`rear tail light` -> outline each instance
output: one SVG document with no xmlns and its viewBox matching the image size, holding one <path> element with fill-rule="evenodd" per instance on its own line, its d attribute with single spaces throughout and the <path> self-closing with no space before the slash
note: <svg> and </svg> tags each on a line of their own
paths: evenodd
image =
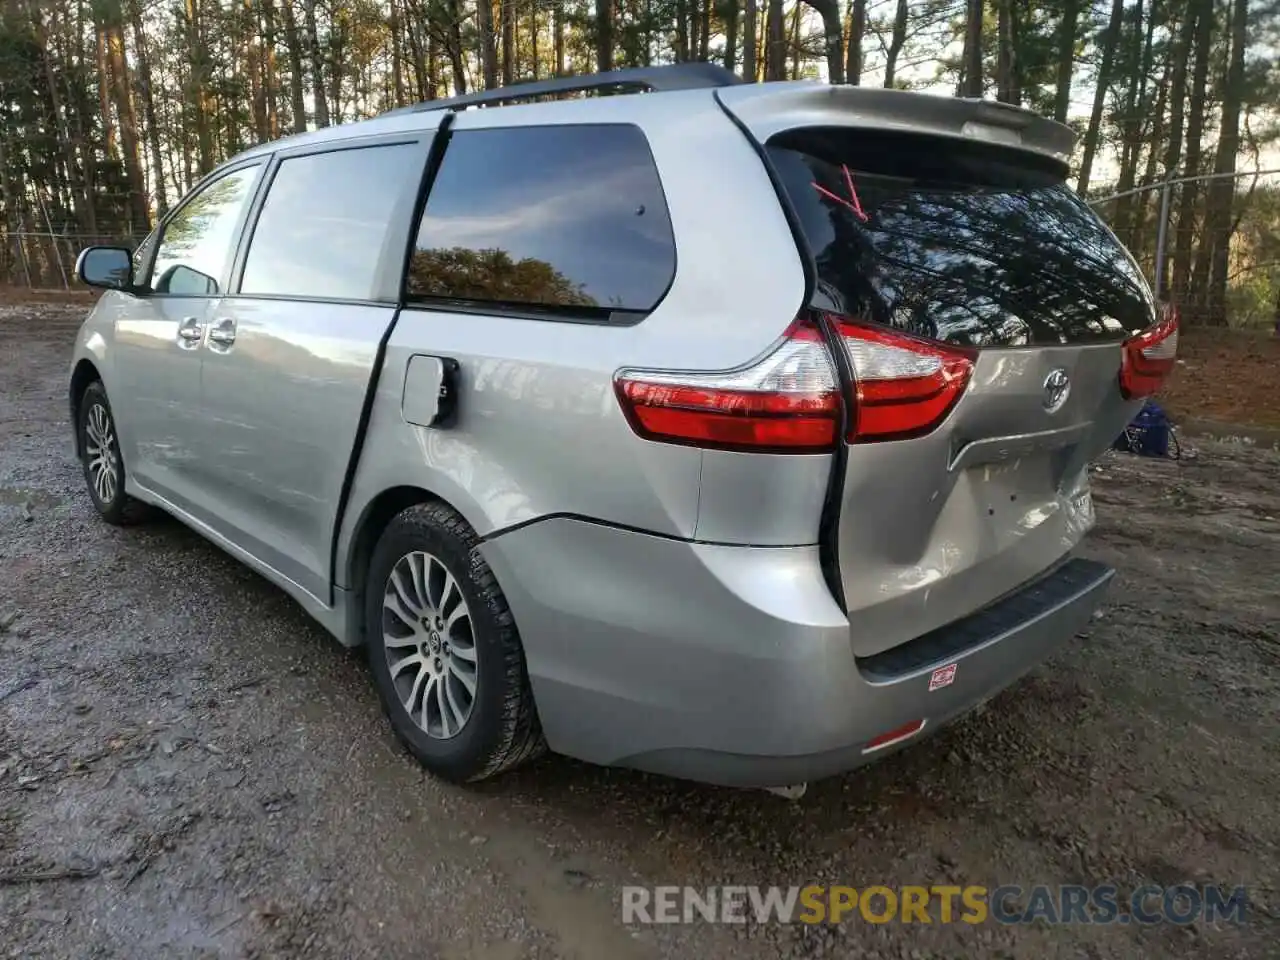
<svg viewBox="0 0 1280 960">
<path fill-rule="evenodd" d="M 1124 342 L 1119 380 L 1122 394 L 1126 399 L 1137 399 L 1151 395 L 1159 389 L 1175 365 L 1178 345 L 1179 315 L 1176 307 L 1168 305 L 1163 308 L 1161 319 L 1154 325 Z"/>
<path fill-rule="evenodd" d="M 969 349 L 922 339 L 885 328 L 867 326 L 845 318 L 832 317 L 849 359 L 853 377 L 853 415 L 850 419 L 847 439 L 850 443 L 883 441 L 916 437 L 929 433 L 944 420 L 965 390 L 972 375 L 976 353 Z"/>
<path fill-rule="evenodd" d="M 835 374 L 821 332 L 808 321 L 797 321 L 785 334 L 782 343 L 762 359 L 741 370 L 724 373 L 621 371 L 614 382 L 618 398 L 635 432 L 644 438 L 721 449 L 795 453 L 827 452 L 833 449 L 839 433 L 840 403 Z"/>
<path fill-rule="evenodd" d="M 622 407 L 636 433 L 648 439 L 722 449 L 783 452 L 828 452 L 836 445 L 841 411 L 837 379 L 823 335 L 814 319 L 801 319 L 788 328 L 780 345 L 765 357 L 740 370 L 721 373 L 622 370 L 614 383 Z M 848 443 L 905 439 L 929 433 L 944 420 L 969 384 L 976 352 L 831 315 L 830 320 L 849 360 L 854 381 Z"/>
</svg>

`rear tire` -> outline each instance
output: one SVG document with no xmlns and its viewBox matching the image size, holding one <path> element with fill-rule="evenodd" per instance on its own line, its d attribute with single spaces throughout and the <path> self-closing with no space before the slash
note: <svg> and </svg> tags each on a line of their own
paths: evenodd
<svg viewBox="0 0 1280 960">
<path fill-rule="evenodd" d="M 114 525 L 130 525 L 145 519 L 149 512 L 146 505 L 125 493 L 126 468 L 120 452 L 118 433 L 111 408 L 101 381 L 92 381 L 84 391 L 77 409 L 78 431 L 82 465 L 87 488 L 93 505 L 103 519 Z"/>
<path fill-rule="evenodd" d="M 412 505 L 391 520 L 372 553 L 365 589 L 365 622 L 369 662 L 383 707 L 398 738 L 427 770 L 457 784 L 487 779 L 527 761 L 545 749 L 528 678 L 522 646 L 510 610 L 490 568 L 476 549 L 478 537 L 458 514 L 440 502 Z"/>
</svg>

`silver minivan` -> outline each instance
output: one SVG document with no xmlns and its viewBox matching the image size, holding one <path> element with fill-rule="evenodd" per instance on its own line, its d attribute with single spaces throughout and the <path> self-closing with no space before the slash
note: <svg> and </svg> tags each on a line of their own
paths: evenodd
<svg viewBox="0 0 1280 960">
<path fill-rule="evenodd" d="M 282 587 L 345 645 L 364 645 L 394 732 L 430 771 L 459 782 L 492 776 L 547 748 L 579 758 L 729 785 L 786 786 L 848 770 L 939 727 L 1007 685 L 1083 627 L 1113 572 L 1073 553 L 1093 521 L 1087 469 L 1167 375 L 1176 355 L 1177 314 L 1159 306 L 1127 251 L 1064 182 L 1073 138 L 1068 128 L 1004 104 L 808 82 L 742 84 L 712 65 L 691 64 L 547 81 L 426 104 L 252 148 L 207 176 L 136 250 L 88 248 L 77 265 L 82 281 L 106 289 L 76 341 L 68 399 L 92 503 L 109 523 L 131 522 L 159 507 Z"/>
</svg>

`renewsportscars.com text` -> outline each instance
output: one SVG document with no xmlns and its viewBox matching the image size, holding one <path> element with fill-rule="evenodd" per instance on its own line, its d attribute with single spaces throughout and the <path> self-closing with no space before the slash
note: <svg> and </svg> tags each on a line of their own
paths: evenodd
<svg viewBox="0 0 1280 960">
<path fill-rule="evenodd" d="M 703 888 L 673 886 L 623 887 L 621 902 L 623 923 L 662 924 L 691 923 L 839 923 L 843 922 L 898 923 L 1030 924 L 1039 921 L 1051 924 L 1188 924 L 1199 921 L 1244 924 L 1247 895 L 1243 886 L 1226 891 L 1214 886 L 1141 886 L 1125 894 L 1114 883 L 1089 887 L 1081 885 L 995 886 L 924 885 L 854 887 L 850 886 L 726 886 Z"/>
</svg>

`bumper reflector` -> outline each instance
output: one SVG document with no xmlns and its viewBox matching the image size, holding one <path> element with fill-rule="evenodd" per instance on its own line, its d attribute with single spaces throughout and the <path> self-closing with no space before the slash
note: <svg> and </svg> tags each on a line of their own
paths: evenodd
<svg viewBox="0 0 1280 960">
<path fill-rule="evenodd" d="M 888 747 L 912 737 L 919 733 L 926 725 L 926 719 L 921 718 L 881 734 L 870 741 L 864 746 L 862 753 L 867 754 Z"/>
</svg>

